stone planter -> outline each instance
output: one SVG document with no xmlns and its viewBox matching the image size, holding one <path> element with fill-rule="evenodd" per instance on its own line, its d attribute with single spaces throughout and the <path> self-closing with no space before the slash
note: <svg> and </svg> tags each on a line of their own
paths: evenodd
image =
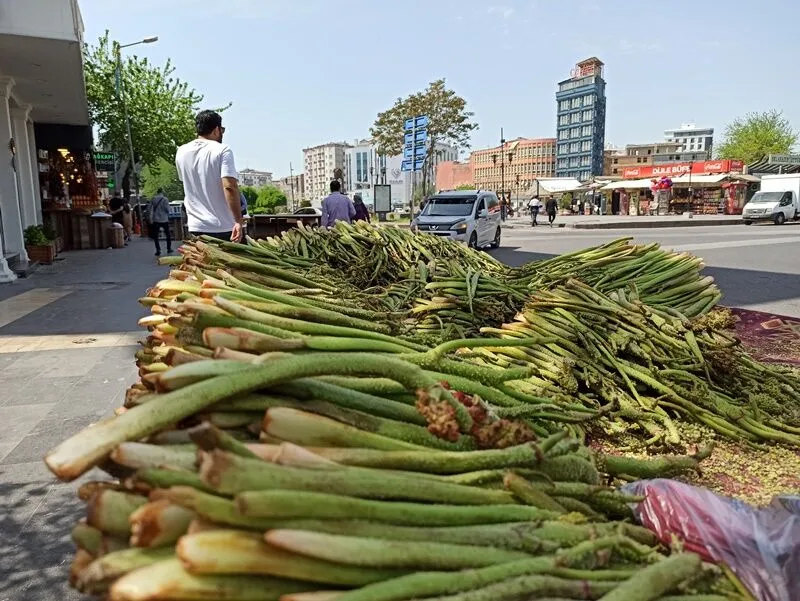
<svg viewBox="0 0 800 601">
<path fill-rule="evenodd" d="M 56 247 L 54 241 L 46 245 L 27 245 L 26 250 L 30 263 L 50 264 L 54 262 L 56 254 Z"/>
</svg>

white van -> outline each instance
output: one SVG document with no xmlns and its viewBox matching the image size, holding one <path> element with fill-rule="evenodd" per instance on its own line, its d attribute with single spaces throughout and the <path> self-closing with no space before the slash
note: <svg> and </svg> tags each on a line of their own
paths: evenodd
<svg viewBox="0 0 800 601">
<path fill-rule="evenodd" d="M 749 225 L 756 221 L 772 221 L 779 226 L 788 220 L 800 218 L 800 174 L 782 174 L 780 175 L 766 175 L 762 177 L 760 188 L 743 208 L 742 217 L 745 224 Z"/>
<path fill-rule="evenodd" d="M 429 198 L 421 213 L 413 220 L 411 229 L 464 242 L 471 248 L 481 248 L 486 247 L 499 248 L 501 239 L 501 220 L 500 203 L 495 193 L 489 191 L 473 190 L 460 190 L 456 191 L 441 192 Z"/>
</svg>

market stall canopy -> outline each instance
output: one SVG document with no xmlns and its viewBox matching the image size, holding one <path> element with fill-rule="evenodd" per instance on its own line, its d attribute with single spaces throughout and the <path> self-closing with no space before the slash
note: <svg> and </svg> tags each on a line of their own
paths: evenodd
<svg viewBox="0 0 800 601">
<path fill-rule="evenodd" d="M 528 195 L 533 196 L 538 194 L 540 196 L 544 195 L 547 196 L 566 193 L 577 190 L 585 189 L 581 182 L 574 178 L 543 178 L 534 180 L 534 182 L 527 192 Z"/>
<path fill-rule="evenodd" d="M 602 187 L 601 190 L 635 189 L 648 189 L 653 185 L 652 178 L 647 178 L 641 179 L 624 180 L 611 182 Z"/>
<path fill-rule="evenodd" d="M 760 178 L 754 176 L 743 174 L 726 174 L 704 175 L 691 175 L 685 174 L 671 179 L 674 185 L 689 185 L 701 187 L 712 187 L 724 181 L 734 181 L 755 182 L 760 181 Z"/>
<path fill-rule="evenodd" d="M 795 173 L 800 172 L 800 154 L 771 154 L 747 166 L 748 173 L 759 174 L 772 174 Z"/>
</svg>

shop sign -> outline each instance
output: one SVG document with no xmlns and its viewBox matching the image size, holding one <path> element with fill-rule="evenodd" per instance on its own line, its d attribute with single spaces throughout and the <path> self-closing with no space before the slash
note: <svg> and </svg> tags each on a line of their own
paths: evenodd
<svg viewBox="0 0 800 601">
<path fill-rule="evenodd" d="M 111 172 L 115 171 L 115 157 L 114 153 L 104 152 L 95 152 L 93 156 L 95 164 L 95 169 L 98 171 L 104 171 Z"/>
<path fill-rule="evenodd" d="M 800 154 L 770 154 L 768 157 L 768 163 L 778 165 L 800 165 Z"/>
<path fill-rule="evenodd" d="M 689 163 L 679 163 L 655 165 L 649 166 L 629 167 L 623 169 L 623 177 L 627 179 L 639 179 L 664 176 L 673 177 L 689 173 L 701 175 L 708 174 L 727 173 L 733 171 L 741 171 L 744 166 L 741 160 L 723 160 L 701 161 Z"/>
<path fill-rule="evenodd" d="M 107 189 L 112 190 L 116 189 L 115 188 L 115 180 L 112 178 L 108 178 L 107 181 Z"/>
</svg>

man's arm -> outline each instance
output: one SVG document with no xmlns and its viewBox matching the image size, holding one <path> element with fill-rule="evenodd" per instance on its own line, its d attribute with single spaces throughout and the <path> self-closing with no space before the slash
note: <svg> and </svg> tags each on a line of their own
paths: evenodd
<svg viewBox="0 0 800 601">
<path fill-rule="evenodd" d="M 348 213 L 351 220 L 356 216 L 356 212 L 355 207 L 353 201 L 348 198 Z"/>
<path fill-rule="evenodd" d="M 222 184 L 226 202 L 233 217 L 235 222 L 234 229 L 232 233 L 232 240 L 237 241 L 241 238 L 242 216 L 240 200 L 240 193 L 238 181 L 238 174 L 236 170 L 232 151 L 226 147 L 222 152 L 221 173 Z"/>
</svg>

